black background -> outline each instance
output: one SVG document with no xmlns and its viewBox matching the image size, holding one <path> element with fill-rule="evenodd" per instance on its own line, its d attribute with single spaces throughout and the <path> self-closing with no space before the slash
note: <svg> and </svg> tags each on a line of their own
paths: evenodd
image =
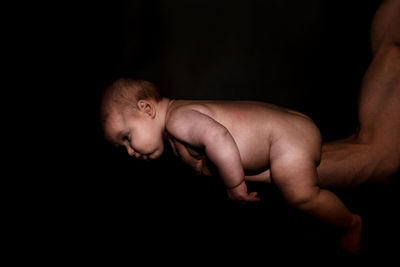
<svg viewBox="0 0 400 267">
<path fill-rule="evenodd" d="M 53 240 L 66 240 L 82 255 L 90 248 L 121 250 L 150 261 L 159 258 L 179 261 L 185 255 L 190 256 L 193 262 L 217 255 L 228 260 L 243 256 L 248 260 L 264 256 L 304 254 L 307 258 L 318 255 L 333 259 L 337 256 L 334 230 L 288 207 L 276 189 L 272 185 L 248 183 L 250 190 L 259 192 L 262 201 L 256 204 L 238 205 L 228 200 L 219 177 L 198 177 L 185 165 L 172 155 L 168 147 L 161 158 L 153 162 L 138 162 L 128 157 L 126 152 L 110 147 L 103 139 L 97 118 L 99 93 L 106 84 L 116 78 L 123 76 L 143 78 L 155 82 L 168 98 L 258 100 L 285 106 L 303 112 L 312 118 L 321 130 L 324 141 L 340 139 L 353 133 L 357 126 L 357 96 L 361 80 L 371 60 L 369 32 L 373 15 L 380 1 L 301 1 L 287 0 L 265 1 L 183 1 L 132 1 L 57 5 L 52 9 L 50 18 L 43 21 L 43 25 L 51 25 L 53 20 L 59 22 L 48 34 L 53 41 L 44 48 L 51 53 L 50 70 L 54 81 L 53 95 L 61 101 L 50 110 L 57 115 L 63 133 L 44 160 L 52 178 L 43 182 L 42 212 L 35 215 L 52 214 L 52 219 L 46 225 L 54 230 Z M 399 220 L 395 218 L 398 184 L 374 186 L 365 185 L 354 188 L 334 190 L 353 211 L 364 216 L 363 256 L 389 256 L 399 249 L 392 243 L 399 237 L 395 232 Z"/>
</svg>

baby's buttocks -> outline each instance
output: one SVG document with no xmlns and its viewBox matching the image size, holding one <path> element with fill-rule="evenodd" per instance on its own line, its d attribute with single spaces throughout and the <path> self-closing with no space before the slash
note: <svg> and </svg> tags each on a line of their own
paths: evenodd
<svg viewBox="0 0 400 267">
<path fill-rule="evenodd" d="M 294 132 L 301 128 L 309 128 L 307 124 L 312 124 L 312 121 L 306 116 L 300 113 L 278 106 L 261 102 L 230 101 L 226 102 L 216 102 L 209 105 L 214 119 L 226 127 L 234 139 L 239 151 L 244 170 L 247 172 L 255 172 L 264 171 L 269 168 L 270 154 L 271 144 L 276 141 L 282 133 Z"/>
</svg>

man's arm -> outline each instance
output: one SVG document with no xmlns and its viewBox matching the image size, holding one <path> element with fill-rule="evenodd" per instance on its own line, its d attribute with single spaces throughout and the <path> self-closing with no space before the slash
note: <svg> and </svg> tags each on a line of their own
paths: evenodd
<svg viewBox="0 0 400 267">
<path fill-rule="evenodd" d="M 371 31 L 371 47 L 373 54 L 373 59 L 363 79 L 360 90 L 358 111 L 359 129 L 353 136 L 345 139 L 323 144 L 321 165 L 318 167 L 319 181 L 320 186 L 346 187 L 367 182 L 378 183 L 387 182 L 390 178 L 400 167 L 400 49 L 400 0 L 386 0 L 379 8 L 374 18 Z"/>
<path fill-rule="evenodd" d="M 381 46 L 385 46 L 400 45 L 400 33 L 399 29 L 400 25 L 399 19 L 400 13 L 400 0 L 384 0 L 376 12 L 371 26 L 371 50 L 374 55 Z"/>
<path fill-rule="evenodd" d="M 235 200 L 240 201 L 254 201 L 258 200 L 254 194 L 248 195 L 244 180 L 244 173 L 238 148 L 233 138 L 227 129 L 222 125 L 210 117 L 195 110 L 185 108 L 181 108 L 173 112 L 168 119 L 166 126 L 168 132 L 177 139 L 192 146 L 196 147 L 203 148 L 209 160 L 216 166 L 221 177 L 228 190 L 231 189 L 234 191 L 234 195 L 228 195 Z"/>
</svg>

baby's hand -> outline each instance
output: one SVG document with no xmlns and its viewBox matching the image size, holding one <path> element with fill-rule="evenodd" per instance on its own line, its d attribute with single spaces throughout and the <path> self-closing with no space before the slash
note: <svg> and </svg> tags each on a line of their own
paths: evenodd
<svg viewBox="0 0 400 267">
<path fill-rule="evenodd" d="M 227 194 L 230 199 L 236 202 L 242 203 L 253 202 L 257 202 L 261 200 L 259 199 L 261 198 L 257 197 L 258 192 L 252 192 L 249 194 L 248 195 L 247 187 L 244 181 L 241 184 L 233 188 L 229 189 L 227 189 Z"/>
</svg>

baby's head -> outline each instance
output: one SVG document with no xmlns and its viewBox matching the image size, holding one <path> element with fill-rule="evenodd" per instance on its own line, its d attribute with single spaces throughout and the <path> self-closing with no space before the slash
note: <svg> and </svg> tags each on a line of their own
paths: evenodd
<svg viewBox="0 0 400 267">
<path fill-rule="evenodd" d="M 102 95 L 100 107 L 100 119 L 104 133 L 106 139 L 114 145 L 126 147 L 128 154 L 137 158 L 146 159 L 154 159 L 158 157 L 162 154 L 164 149 L 163 140 L 163 134 L 165 126 L 165 115 L 168 99 L 162 97 L 157 87 L 151 82 L 126 78 L 122 78 L 117 80 L 105 88 Z"/>
</svg>

